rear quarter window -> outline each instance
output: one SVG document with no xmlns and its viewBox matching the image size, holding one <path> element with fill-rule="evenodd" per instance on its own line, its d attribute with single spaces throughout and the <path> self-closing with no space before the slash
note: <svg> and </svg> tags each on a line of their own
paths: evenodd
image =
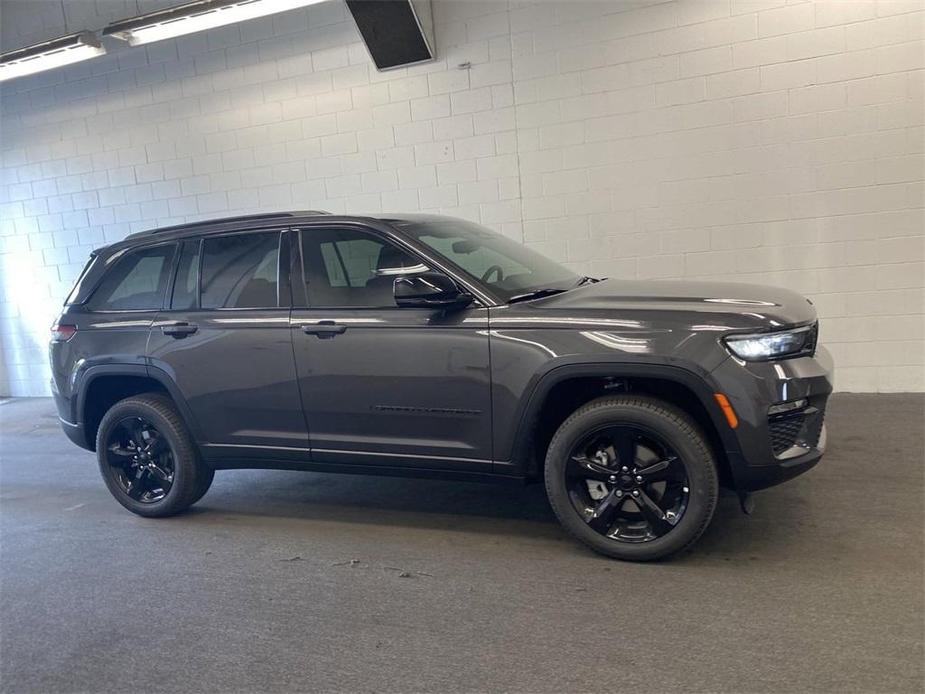
<svg viewBox="0 0 925 694">
<path fill-rule="evenodd" d="M 91 310 L 110 311 L 135 310 L 159 310 L 163 305 L 169 273 L 173 257 L 174 245 L 170 244 L 130 251 L 119 257 L 107 271 L 89 300 L 88 306 Z"/>
</svg>

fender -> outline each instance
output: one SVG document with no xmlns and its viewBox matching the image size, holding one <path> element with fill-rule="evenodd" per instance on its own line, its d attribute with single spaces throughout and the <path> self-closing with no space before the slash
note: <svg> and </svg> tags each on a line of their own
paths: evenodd
<svg viewBox="0 0 925 694">
<path fill-rule="evenodd" d="M 94 381 L 103 376 L 129 376 L 148 377 L 147 368 L 142 364 L 120 363 L 107 363 L 94 365 L 77 371 L 72 377 L 72 391 L 75 395 L 73 417 L 74 421 L 81 424 L 85 424 L 86 398 L 91 385 Z"/>
<path fill-rule="evenodd" d="M 523 399 L 517 419 L 517 428 L 511 453 L 511 467 L 523 474 L 527 473 L 531 428 L 553 386 L 568 379 L 581 377 L 652 378 L 671 382 L 685 387 L 693 393 L 708 414 L 718 434 L 732 468 L 742 458 L 739 443 L 715 404 L 713 395 L 716 391 L 706 373 L 700 374 L 682 366 L 633 362 L 604 362 L 594 361 L 555 366 L 539 372 L 533 377 L 528 388 L 529 396 Z"/>
<path fill-rule="evenodd" d="M 176 384 L 167 373 L 156 367 L 139 364 L 116 363 L 114 364 L 96 365 L 88 368 L 83 372 L 76 386 L 78 395 L 76 399 L 76 422 L 85 425 L 84 415 L 87 395 L 91 384 L 97 379 L 103 376 L 135 376 L 151 378 L 164 387 L 175 403 L 182 419 L 187 426 L 195 441 L 201 441 L 201 430 L 188 404 Z"/>
</svg>

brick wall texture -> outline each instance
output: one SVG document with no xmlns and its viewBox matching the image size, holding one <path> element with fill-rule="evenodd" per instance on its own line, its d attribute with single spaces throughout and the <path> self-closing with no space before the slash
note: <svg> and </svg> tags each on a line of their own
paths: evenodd
<svg viewBox="0 0 925 694">
<path fill-rule="evenodd" d="M 47 394 L 47 330 L 92 248 L 154 226 L 219 216 L 283 209 L 325 209 L 333 212 L 432 211 L 477 220 L 589 275 L 631 278 L 705 278 L 790 286 L 812 298 L 822 317 L 822 339 L 836 357 L 838 390 L 885 391 L 925 390 L 925 242 L 923 212 L 923 83 L 925 4 L 920 0 L 677 0 L 673 2 L 434 2 L 437 61 L 386 73 L 376 72 L 342 2 L 330 0 L 305 9 L 138 48 L 116 47 L 104 58 L 1 84 L 0 89 L 0 394 Z M 38 40 L 136 13 L 143 1 L 48 3 L 3 2 L 3 42 Z"/>
</svg>

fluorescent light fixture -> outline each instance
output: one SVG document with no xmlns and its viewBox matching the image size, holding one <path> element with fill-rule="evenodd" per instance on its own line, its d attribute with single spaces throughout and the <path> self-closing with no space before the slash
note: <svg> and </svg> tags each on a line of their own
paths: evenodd
<svg viewBox="0 0 925 694">
<path fill-rule="evenodd" d="M 90 59 L 107 53 L 93 32 L 80 32 L 30 46 L 0 55 L 0 81 L 11 79 Z"/>
<path fill-rule="evenodd" d="M 106 27 L 103 33 L 126 41 L 133 46 L 150 43 L 227 25 L 315 4 L 324 0 L 201 0 L 165 10 L 116 22 Z"/>
</svg>

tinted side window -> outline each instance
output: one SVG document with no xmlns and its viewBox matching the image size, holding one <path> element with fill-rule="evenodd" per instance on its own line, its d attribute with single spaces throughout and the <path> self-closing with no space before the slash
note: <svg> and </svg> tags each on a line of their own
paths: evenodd
<svg viewBox="0 0 925 694">
<path fill-rule="evenodd" d="M 184 241 L 181 250 L 172 294 L 171 309 L 188 309 L 197 307 L 199 290 L 200 240 Z"/>
<path fill-rule="evenodd" d="M 268 308 L 277 306 L 279 232 L 266 232 L 204 239 L 202 243 L 201 286 L 201 307 L 205 309 L 226 308 Z"/>
<path fill-rule="evenodd" d="M 396 246 L 371 234 L 357 230 L 326 230 L 302 230 L 301 235 L 303 268 L 310 305 L 317 307 L 395 307 L 392 287 L 395 275 L 425 269 L 418 259 Z"/>
<path fill-rule="evenodd" d="M 103 278 L 90 300 L 89 307 L 93 310 L 156 310 L 162 307 L 175 246 L 171 244 L 129 252 L 116 261 Z"/>
</svg>

